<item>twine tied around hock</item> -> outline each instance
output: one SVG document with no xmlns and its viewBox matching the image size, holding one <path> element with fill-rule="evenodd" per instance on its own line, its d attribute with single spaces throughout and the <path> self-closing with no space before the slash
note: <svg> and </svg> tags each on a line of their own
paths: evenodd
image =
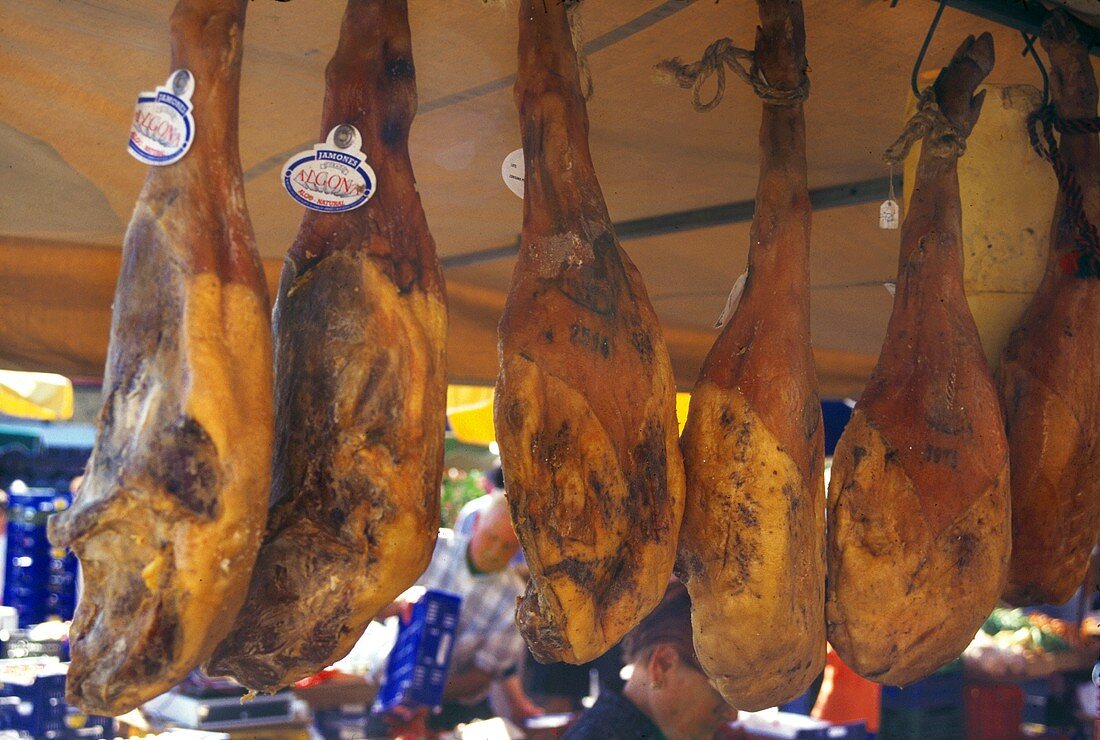
<svg viewBox="0 0 1100 740">
<path fill-rule="evenodd" d="M 784 89 L 770 85 L 756 64 L 754 51 L 735 46 L 730 38 L 721 38 L 709 45 L 699 61 L 685 64 L 678 58 L 666 59 L 657 64 L 657 71 L 667 75 L 680 87 L 692 90 L 692 104 L 696 111 L 705 112 L 714 109 L 723 99 L 726 82 L 725 72 L 727 68 L 751 86 L 756 94 L 766 104 L 778 106 L 794 106 L 805 100 L 809 94 L 809 78 L 804 73 L 800 84 L 792 89 Z M 702 99 L 702 88 L 712 75 L 716 78 L 716 89 L 714 95 L 706 103 Z M 748 68 L 743 62 L 748 61 Z"/>
<path fill-rule="evenodd" d="M 907 122 L 898 138 L 883 154 L 884 161 L 891 166 L 901 165 L 915 143 L 923 139 L 922 151 L 933 157 L 943 159 L 957 159 L 966 152 L 966 138 L 958 127 L 952 124 L 935 101 L 934 90 L 930 87 L 925 89 L 918 100 L 916 112 Z"/>
<path fill-rule="evenodd" d="M 1027 121 L 1030 143 L 1037 154 L 1052 165 L 1065 202 L 1066 214 L 1076 233 L 1074 248 L 1060 257 L 1059 262 L 1064 272 L 1082 279 L 1089 278 L 1100 279 L 1100 236 L 1095 225 L 1089 221 L 1084 209 L 1084 196 L 1071 165 L 1061 156 L 1059 145 L 1054 135 L 1055 130 L 1064 135 L 1094 135 L 1100 131 L 1100 118 L 1067 119 L 1058 116 L 1053 104 L 1046 104 L 1030 114 Z"/>
</svg>

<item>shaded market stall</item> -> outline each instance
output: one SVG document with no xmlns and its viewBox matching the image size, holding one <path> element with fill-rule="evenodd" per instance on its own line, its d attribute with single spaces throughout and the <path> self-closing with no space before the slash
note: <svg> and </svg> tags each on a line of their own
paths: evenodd
<svg viewBox="0 0 1100 740">
<path fill-rule="evenodd" d="M 120 243 L 146 169 L 125 154 L 125 139 L 136 93 L 163 82 L 168 5 L 151 1 L 50 4 L 37 1 L 6 4 L 0 44 L 6 91 L 0 98 L 0 156 L 8 167 L 0 186 L 0 367 L 99 377 L 104 361 Z M 694 60 L 719 35 L 750 46 L 755 22 L 752 4 L 685 0 L 608 0 L 585 8 L 583 33 L 596 92 L 590 104 L 593 154 L 618 232 L 644 278 L 668 340 L 678 384 L 687 389 L 715 335 L 713 325 L 744 262 L 756 180 L 758 106 L 750 89 L 731 79 L 722 106 L 706 115 L 693 112 L 686 92 L 661 80 L 654 66 L 668 56 Z M 823 395 L 857 395 L 876 359 L 892 300 L 882 286 L 895 274 L 897 234 L 877 229 L 877 206 L 886 195 L 888 171 L 879 158 L 904 119 L 911 69 L 937 2 L 806 2 L 812 93 L 807 107 L 811 190 L 814 204 L 812 283 L 813 339 Z M 512 93 L 516 40 L 511 8 L 471 0 L 411 6 L 421 100 L 410 143 L 419 186 L 444 265 L 451 315 L 448 361 L 451 381 L 490 384 L 497 373 L 496 330 L 517 246 L 522 203 L 501 182 L 501 161 L 520 144 Z M 241 109 L 241 148 L 249 205 L 269 282 L 274 285 L 282 254 L 293 238 L 301 210 L 282 190 L 278 172 L 288 156 L 316 142 L 324 66 L 336 41 L 339 4 L 255 2 L 249 12 Z M 1018 31 L 949 6 L 930 44 L 923 67 L 939 67 L 963 34 L 992 30 L 999 58 L 990 82 L 1042 84 Z M 1024 18 L 1017 2 L 999 3 Z M 951 2 L 963 6 L 994 6 L 998 3 Z"/>
</svg>

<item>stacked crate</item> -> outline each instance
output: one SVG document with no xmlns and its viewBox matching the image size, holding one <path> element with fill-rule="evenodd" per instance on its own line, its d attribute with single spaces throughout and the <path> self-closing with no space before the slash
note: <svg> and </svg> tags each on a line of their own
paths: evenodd
<svg viewBox="0 0 1100 740">
<path fill-rule="evenodd" d="M 961 661 L 955 661 L 927 678 L 904 688 L 884 686 L 882 691 L 880 728 L 879 737 L 883 740 L 960 740 L 964 739 L 963 676 Z"/>
<path fill-rule="evenodd" d="M 7 539 L 4 575 L 3 604 L 17 608 L 20 626 L 24 627 L 56 618 L 66 621 L 71 619 L 75 608 L 77 579 L 77 558 L 65 549 L 51 547 L 47 537 L 47 521 L 49 516 L 71 505 L 71 496 L 68 492 L 50 488 L 29 488 L 13 485 L 7 504 Z"/>
<path fill-rule="evenodd" d="M 0 661 L 0 728 L 18 736 L 38 740 L 103 740 L 115 737 L 115 721 L 111 718 L 86 715 L 65 702 L 65 687 L 67 664 L 44 658 L 40 659 L 10 660 Z"/>
</svg>

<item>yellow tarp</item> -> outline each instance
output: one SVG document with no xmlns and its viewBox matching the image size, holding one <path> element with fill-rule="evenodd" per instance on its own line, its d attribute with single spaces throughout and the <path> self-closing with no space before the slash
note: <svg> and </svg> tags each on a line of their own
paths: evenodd
<svg viewBox="0 0 1100 740">
<path fill-rule="evenodd" d="M 493 400 L 494 392 L 493 387 L 457 385 L 449 385 L 447 395 L 447 417 L 455 438 L 465 443 L 487 445 L 496 439 L 493 423 Z M 690 395 L 686 393 L 677 393 L 676 401 L 677 415 L 681 433 L 686 419 Z"/>
<path fill-rule="evenodd" d="M 52 421 L 70 419 L 73 414 L 73 386 L 67 377 L 54 374 L 0 370 L 0 413 L 23 418 Z"/>
</svg>

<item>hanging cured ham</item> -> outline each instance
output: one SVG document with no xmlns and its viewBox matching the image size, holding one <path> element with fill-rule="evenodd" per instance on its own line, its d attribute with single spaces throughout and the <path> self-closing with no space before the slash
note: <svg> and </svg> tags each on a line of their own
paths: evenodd
<svg viewBox="0 0 1100 740">
<path fill-rule="evenodd" d="M 677 443 L 673 377 L 664 341 L 639 273 L 619 245 L 594 171 L 588 144 L 588 120 L 564 3 L 523 0 L 520 10 L 519 69 L 515 89 L 526 167 L 522 244 L 500 328 L 501 371 L 496 390 L 495 423 L 515 526 L 531 571 L 531 582 L 517 609 L 517 623 L 539 661 L 583 662 L 598 656 L 615 643 L 661 600 L 672 570 L 683 503 L 683 467 Z"/>
<path fill-rule="evenodd" d="M 1048 15 L 1041 41 L 1050 58 L 1055 126 L 1063 133 L 1056 154 L 1071 174 L 1076 197 L 1068 198 L 1065 178 L 1052 223 L 1050 255 L 1042 283 L 1004 350 L 998 378 L 1012 460 L 1011 477 L 1013 529 L 1013 549 L 1005 600 L 1017 605 L 1065 602 L 1083 582 L 1090 554 L 1100 531 L 1100 278 L 1095 225 L 1100 222 L 1100 152 L 1096 135 L 1097 85 L 1087 48 L 1072 21 L 1062 11 Z M 1092 123 L 1091 127 L 1074 128 L 1071 123 Z"/>
<path fill-rule="evenodd" d="M 966 40 L 922 100 L 907 132 L 910 141 L 924 137 L 912 198 L 902 229 L 896 295 L 879 361 L 835 452 L 828 502 L 828 588 L 826 609 L 829 639 L 844 662 L 865 677 L 882 683 L 904 685 L 923 677 L 960 654 L 997 601 L 1005 581 L 1010 536 L 1007 445 L 993 381 L 963 289 L 960 198 L 956 163 L 980 111 L 984 95 L 973 93 L 994 65 L 992 37 L 984 35 Z"/>
<path fill-rule="evenodd" d="M 252 689 L 272 691 L 319 671 L 347 654 L 374 615 L 414 582 L 431 558 L 438 526 L 446 393 L 444 354 L 447 318 L 443 280 L 417 190 L 408 151 L 408 134 L 418 104 L 406 0 L 349 0 L 337 50 L 328 67 L 322 134 L 349 123 L 361 133 L 364 153 L 378 175 L 377 192 L 364 206 L 342 213 L 307 211 L 285 262 L 275 311 L 276 435 L 271 514 L 244 610 L 229 637 L 220 645 L 207 670 L 213 674 L 228 674 Z"/>
<path fill-rule="evenodd" d="M 824 526 L 823 429 L 810 336 L 809 205 L 802 97 L 765 97 L 760 133 L 761 171 L 751 232 L 748 271 L 741 300 L 705 360 L 693 392 L 682 442 L 687 478 L 687 495 L 677 571 L 691 593 L 694 641 L 701 664 L 731 705 L 749 711 L 775 706 L 800 695 L 823 668 L 826 655 L 824 609 Z M 802 3 L 789 0 L 761 0 L 754 62 L 759 75 L 778 90 L 806 89 Z"/>
<path fill-rule="evenodd" d="M 237 144 L 238 94 L 246 0 L 180 0 L 171 17 L 172 70 L 187 69 L 194 78 L 194 142 L 179 163 L 150 169 L 125 238 L 95 447 L 73 507 L 50 520 L 50 539 L 75 550 L 83 567 L 84 590 L 70 633 L 72 662 L 67 681 L 68 702 L 96 714 L 119 715 L 169 689 L 209 656 L 240 608 L 263 528 L 269 478 L 272 429 L 269 303 L 246 207 Z"/>
</svg>

